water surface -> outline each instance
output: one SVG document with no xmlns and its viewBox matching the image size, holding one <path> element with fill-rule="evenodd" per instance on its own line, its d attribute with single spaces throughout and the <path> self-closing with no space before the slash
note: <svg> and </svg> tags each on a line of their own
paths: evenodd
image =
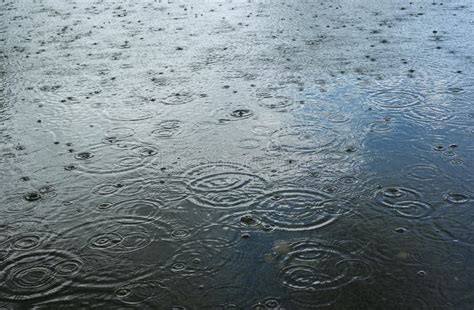
<svg viewBox="0 0 474 310">
<path fill-rule="evenodd" d="M 0 306 L 6 309 L 357 309 L 472 309 L 474 305 L 474 162 L 473 7 L 469 1 L 238 1 L 19 1 L 0 2 L 1 81 L 0 114 Z"/>
</svg>

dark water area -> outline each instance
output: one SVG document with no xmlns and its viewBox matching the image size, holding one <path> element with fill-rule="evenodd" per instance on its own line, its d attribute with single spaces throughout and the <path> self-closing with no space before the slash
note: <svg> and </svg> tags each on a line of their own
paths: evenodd
<svg viewBox="0 0 474 310">
<path fill-rule="evenodd" d="M 474 9 L 472 1 L 337 0 L 333 1 L 38 1 L 0 1 L 0 183 L 0 309 L 474 309 Z"/>
</svg>

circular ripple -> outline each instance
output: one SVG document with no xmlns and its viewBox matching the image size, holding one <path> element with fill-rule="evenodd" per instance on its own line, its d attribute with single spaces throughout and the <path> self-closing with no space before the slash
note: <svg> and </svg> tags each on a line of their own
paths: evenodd
<svg viewBox="0 0 474 310">
<path fill-rule="evenodd" d="M 259 198 L 254 211 L 255 217 L 258 222 L 270 226 L 274 229 L 292 231 L 303 231 L 323 228 L 338 219 L 339 217 L 352 211 L 353 208 L 349 202 L 331 199 L 327 194 L 309 190 L 297 189 L 283 189 L 271 192 Z"/>
<path fill-rule="evenodd" d="M 455 248 L 450 248 L 448 244 L 444 244 L 446 246 L 431 244 L 429 247 L 416 247 L 407 252 L 403 257 L 403 259 L 406 259 L 406 263 L 421 268 L 425 268 L 429 265 L 433 267 L 436 266 L 442 266 L 446 270 L 451 270 L 459 268 L 463 269 L 467 261 L 467 257 L 462 254 L 456 252 Z M 420 270 L 419 275 L 425 275 L 426 273 Z M 401 255 L 397 255 L 398 258 Z"/>
<path fill-rule="evenodd" d="M 354 281 L 368 278 L 372 272 L 371 267 L 368 263 L 361 259 L 345 253 L 342 251 L 343 247 L 312 240 L 308 241 L 304 240 L 283 244 L 279 244 L 274 258 L 279 270 L 279 278 L 282 284 L 287 287 L 298 290 L 332 290 L 340 288 L 349 284 Z"/>
<path fill-rule="evenodd" d="M 104 140 L 102 140 L 106 143 L 114 143 L 120 140 L 133 136 L 135 132 L 132 128 L 124 127 L 117 127 L 106 131 Z"/>
<path fill-rule="evenodd" d="M 237 145 L 239 148 L 246 149 L 256 149 L 260 147 L 262 143 L 262 141 L 258 139 L 250 138 L 246 138 L 238 141 Z"/>
<path fill-rule="evenodd" d="M 8 300 L 29 300 L 53 295 L 61 291 L 70 285 L 73 279 L 81 269 L 82 263 L 80 259 L 69 253 L 59 251 L 45 250 L 40 251 L 35 251 L 9 258 L 1 264 L 0 282 L 0 298 Z"/>
<path fill-rule="evenodd" d="M 431 127 L 443 126 L 447 123 L 451 121 L 455 116 L 454 111 L 448 107 L 429 105 L 431 106 L 419 106 L 415 108 L 408 110 L 405 116 L 410 119 L 418 123 L 422 123 L 426 124 Z"/>
<path fill-rule="evenodd" d="M 145 120 L 154 117 L 156 114 L 152 109 L 137 105 L 128 104 L 126 105 L 112 105 L 108 107 L 104 110 L 105 117 L 111 120 L 115 121 L 119 121 L 132 122 Z"/>
<path fill-rule="evenodd" d="M 252 201 L 257 195 L 261 193 L 266 186 L 266 181 L 262 178 L 254 174 L 248 166 L 233 163 L 218 162 L 214 163 L 203 164 L 193 167 L 187 171 L 185 175 L 188 179 L 188 184 L 190 189 L 194 195 L 190 196 L 189 199 L 200 206 L 215 208 L 224 208 L 243 207 Z"/>
<path fill-rule="evenodd" d="M 138 216 L 141 220 L 151 222 L 159 218 L 159 214 L 166 208 L 158 201 L 147 200 L 143 199 L 136 199 L 134 200 L 130 200 L 122 201 L 107 208 L 107 211 L 113 212 L 120 216 L 133 216 L 131 217 Z"/>
<path fill-rule="evenodd" d="M 183 124 L 181 121 L 177 120 L 166 120 L 157 124 L 155 128 L 152 132 L 152 135 L 159 138 L 173 138 L 180 135 L 182 133 L 183 129 Z"/>
<path fill-rule="evenodd" d="M 308 153 L 312 152 L 316 153 L 334 147 L 337 141 L 337 134 L 332 129 L 324 127 L 314 126 L 297 125 L 294 126 L 283 128 L 274 132 L 271 136 L 271 143 L 269 147 L 269 152 L 275 152 L 282 151 L 289 152 Z"/>
<path fill-rule="evenodd" d="M 302 104 L 300 101 L 297 101 L 291 98 L 282 96 L 279 96 L 275 97 L 265 97 L 259 100 L 259 104 L 264 107 L 277 112 L 285 112 L 291 110 L 292 110 Z"/>
<path fill-rule="evenodd" d="M 420 94 L 413 91 L 405 90 L 389 89 L 385 89 L 387 90 L 382 90 L 369 94 L 369 98 L 372 103 L 382 108 L 393 109 L 401 109 L 416 106 L 424 102 L 425 99 L 423 95 Z"/>
<path fill-rule="evenodd" d="M 189 190 L 185 181 L 179 178 L 161 177 L 144 183 L 144 191 L 146 192 L 153 191 L 152 197 L 156 197 L 164 202 L 170 202 L 182 200 L 188 197 L 190 190 Z"/>
<path fill-rule="evenodd" d="M 122 302 L 126 304 L 141 304 L 151 299 L 156 300 L 162 299 L 164 297 L 168 296 L 169 292 L 164 286 L 159 283 L 155 282 L 133 282 L 122 285 L 115 290 L 115 296 Z"/>
<path fill-rule="evenodd" d="M 93 193 L 99 195 L 110 195 L 116 193 L 120 189 L 117 185 L 113 184 L 103 184 L 98 186 L 93 189 Z"/>
<path fill-rule="evenodd" d="M 35 221 L 23 220 L 21 221 L 5 223 L 0 226 L 0 244 L 3 244 L 3 248 L 8 248 L 15 251 L 29 251 L 40 248 L 49 242 L 56 234 L 53 232 L 46 229 L 40 221 Z"/>
<path fill-rule="evenodd" d="M 196 95 L 192 92 L 186 90 L 182 90 L 184 91 L 175 92 L 171 94 L 162 100 L 161 101 L 163 104 L 168 105 L 181 105 L 186 104 L 194 100 Z"/>
<path fill-rule="evenodd" d="M 375 193 L 375 197 L 378 202 L 383 205 L 389 207 L 393 207 L 396 202 L 404 201 L 409 200 L 415 200 L 421 196 L 417 191 L 408 188 L 400 187 L 392 186 L 394 187 L 386 187 L 379 190 Z"/>
<path fill-rule="evenodd" d="M 347 175 L 348 176 L 344 176 L 339 179 L 339 182 L 344 185 L 353 185 L 358 183 L 359 181 L 359 179 L 358 178 L 353 176 Z"/>
<path fill-rule="evenodd" d="M 171 234 L 174 239 L 181 240 L 188 239 L 190 236 L 190 232 L 188 229 L 184 228 L 179 228 L 172 231 Z"/>
<path fill-rule="evenodd" d="M 429 204 L 424 202 L 418 201 L 403 201 L 394 203 L 393 208 L 396 213 L 401 216 L 409 218 L 425 218 L 431 215 L 433 211 L 433 207 Z"/>
<path fill-rule="evenodd" d="M 31 233 L 22 234 L 14 236 L 11 241 L 13 251 L 14 250 L 30 250 L 35 249 L 39 247 L 43 244 L 45 240 L 51 237 L 50 233 L 31 232 Z"/>
<path fill-rule="evenodd" d="M 29 235 L 17 236 L 13 242 L 13 248 L 17 250 L 29 250 L 33 249 L 37 247 L 41 244 L 41 239 L 39 236 L 32 234 L 27 234 Z"/>
<path fill-rule="evenodd" d="M 380 133 L 384 133 L 389 132 L 393 129 L 393 125 L 392 122 L 383 120 L 379 120 L 381 121 L 376 121 L 369 123 L 368 128 L 369 132 Z"/>
<path fill-rule="evenodd" d="M 231 112 L 230 115 L 235 118 L 242 119 L 248 118 L 252 116 L 253 116 L 253 112 L 251 110 L 247 109 L 238 109 Z"/>
<path fill-rule="evenodd" d="M 178 273 L 183 276 L 202 276 L 217 273 L 230 264 L 235 264 L 235 260 L 239 257 L 239 252 L 230 250 L 227 243 L 219 239 L 203 239 L 190 242 L 184 243 L 178 250 L 167 265 L 170 271 Z"/>
<path fill-rule="evenodd" d="M 444 195 L 444 199 L 449 202 L 455 204 L 463 204 L 468 202 L 470 198 L 469 197 L 468 195 L 461 193 L 448 193 Z"/>
<path fill-rule="evenodd" d="M 416 191 L 408 188 L 400 187 L 387 187 L 380 190 L 375 194 L 376 200 L 379 204 L 392 210 L 396 214 L 404 217 L 416 219 L 429 217 L 433 211 L 433 207 L 428 203 L 419 200 L 420 194 Z"/>
<path fill-rule="evenodd" d="M 227 271 L 232 266 L 238 266 L 243 254 L 243 253 L 236 249 L 236 245 L 241 241 L 241 231 L 230 226 L 224 225 L 210 225 L 201 228 L 193 233 L 192 239 L 183 244 L 176 252 L 167 264 L 169 270 L 181 276 L 192 277 L 198 277 L 216 273 L 225 267 Z"/>
<path fill-rule="evenodd" d="M 461 87 L 457 87 L 453 86 L 454 87 L 446 87 L 448 88 L 444 89 L 444 93 L 452 95 L 458 95 L 463 94 L 467 91 L 465 89 Z"/>
<path fill-rule="evenodd" d="M 268 298 L 263 301 L 263 302 L 268 309 L 275 309 L 280 308 L 280 301 L 278 299 L 274 298 Z"/>
<path fill-rule="evenodd" d="M 108 174 L 119 173 L 133 170 L 145 166 L 154 160 L 158 154 L 158 150 L 153 146 L 135 143 L 118 143 L 114 144 L 100 144 L 92 146 L 85 150 L 76 153 L 75 157 L 81 160 L 76 163 L 77 169 L 87 173 L 96 174 Z"/>
<path fill-rule="evenodd" d="M 8 213 L 12 213 L 16 214 L 27 213 L 45 204 L 46 202 L 42 197 L 40 193 L 31 193 L 23 194 L 19 192 L 17 193 L 4 193 L 1 202 L 4 211 Z M 36 197 L 41 197 L 37 200 Z"/>
<path fill-rule="evenodd" d="M 335 123 L 343 123 L 347 122 L 351 120 L 351 118 L 349 115 L 338 113 L 331 113 L 327 115 L 328 122 L 329 121 Z"/>
<path fill-rule="evenodd" d="M 403 171 L 404 175 L 405 175 L 410 178 L 423 181 L 432 180 L 433 180 L 439 177 L 442 173 L 442 172 L 438 167 L 434 165 L 424 164 L 415 164 L 417 165 L 412 165 L 404 168 Z"/>
<path fill-rule="evenodd" d="M 66 242 L 66 246 L 70 245 L 100 251 L 119 254 L 139 251 L 147 247 L 156 240 L 165 241 L 171 238 L 171 230 L 166 223 L 155 221 L 151 222 L 151 219 L 147 217 L 129 216 L 122 216 L 118 218 L 111 218 L 99 219 L 95 221 L 81 224 L 61 234 L 56 243 Z"/>
</svg>

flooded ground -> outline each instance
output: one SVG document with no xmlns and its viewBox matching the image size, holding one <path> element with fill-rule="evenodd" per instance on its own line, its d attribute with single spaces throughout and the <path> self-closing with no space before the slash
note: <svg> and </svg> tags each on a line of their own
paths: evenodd
<svg viewBox="0 0 474 310">
<path fill-rule="evenodd" d="M 0 304 L 3 309 L 62 309 L 66 308 L 143 309 L 474 309 L 474 112 L 473 57 L 474 9 L 470 1 L 229 1 L 18 1 L 0 1 L 1 48 L 0 148 L 1 195 L 0 250 Z"/>
</svg>

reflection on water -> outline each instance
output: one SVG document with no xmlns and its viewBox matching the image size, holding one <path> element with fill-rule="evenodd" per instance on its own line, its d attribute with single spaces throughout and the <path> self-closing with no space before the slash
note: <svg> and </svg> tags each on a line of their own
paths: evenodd
<svg viewBox="0 0 474 310">
<path fill-rule="evenodd" d="M 128 309 L 473 309 L 474 142 L 472 6 L 469 1 L 359 1 L 339 0 L 330 2 L 298 1 L 52 1 L 39 1 L 4 1 L 0 3 L 1 68 L 0 125 L 1 218 L 0 223 L 0 307 L 11 309 L 115 308 Z"/>
</svg>

